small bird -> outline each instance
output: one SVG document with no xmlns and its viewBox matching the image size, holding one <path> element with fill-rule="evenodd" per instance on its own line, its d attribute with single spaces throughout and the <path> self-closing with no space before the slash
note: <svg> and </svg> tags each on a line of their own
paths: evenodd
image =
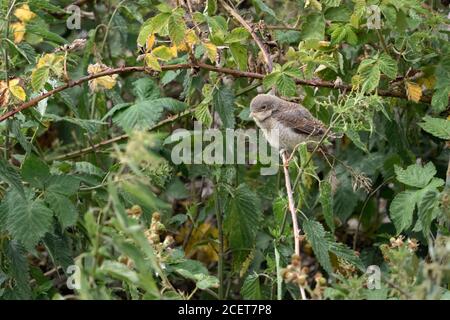
<svg viewBox="0 0 450 320">
<path fill-rule="evenodd" d="M 250 108 L 250 115 L 255 121 L 257 125 L 263 132 L 267 140 L 271 146 L 281 151 L 284 150 L 291 152 L 302 142 L 307 142 L 308 149 L 312 150 L 322 138 L 325 133 L 330 140 L 339 137 L 328 130 L 326 126 L 320 121 L 312 116 L 312 114 L 304 107 L 298 104 L 283 100 L 273 95 L 265 94 L 259 94 L 251 101 Z"/>
</svg>

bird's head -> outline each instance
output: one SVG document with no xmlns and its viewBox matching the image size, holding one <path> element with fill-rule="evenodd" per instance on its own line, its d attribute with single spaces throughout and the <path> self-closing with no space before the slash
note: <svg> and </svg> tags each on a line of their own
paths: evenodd
<svg viewBox="0 0 450 320">
<path fill-rule="evenodd" d="M 259 94 L 251 101 L 250 105 L 250 109 L 251 113 L 249 114 L 256 120 L 263 121 L 272 115 L 273 111 L 279 107 L 279 101 L 280 99 L 272 95 L 266 94 Z"/>
</svg>

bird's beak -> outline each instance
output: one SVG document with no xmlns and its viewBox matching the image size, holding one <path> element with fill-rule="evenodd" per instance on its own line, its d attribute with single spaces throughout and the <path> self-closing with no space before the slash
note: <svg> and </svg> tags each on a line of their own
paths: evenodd
<svg viewBox="0 0 450 320">
<path fill-rule="evenodd" d="M 252 112 L 250 112 L 249 116 L 250 114 L 250 117 L 254 118 L 254 113 Z"/>
</svg>

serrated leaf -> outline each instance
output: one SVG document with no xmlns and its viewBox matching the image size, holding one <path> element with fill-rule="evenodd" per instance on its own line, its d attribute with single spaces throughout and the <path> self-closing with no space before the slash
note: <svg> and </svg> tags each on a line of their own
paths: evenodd
<svg viewBox="0 0 450 320">
<path fill-rule="evenodd" d="M 133 93 L 136 97 L 138 102 L 139 101 L 152 100 L 159 98 L 161 94 L 159 88 L 157 84 L 153 79 L 149 78 L 142 78 L 133 82 Z"/>
<path fill-rule="evenodd" d="M 212 123 L 212 116 L 209 110 L 209 108 L 208 104 L 204 103 L 200 103 L 195 109 L 194 114 L 196 119 L 201 122 L 207 127 L 210 127 Z"/>
<path fill-rule="evenodd" d="M 250 35 L 250 34 L 245 28 L 241 27 L 237 27 L 230 32 L 229 35 L 226 36 L 225 41 L 225 42 L 229 44 L 233 43 L 240 42 L 247 39 Z"/>
<path fill-rule="evenodd" d="M 171 40 L 175 45 L 179 45 L 183 42 L 185 35 L 186 30 L 186 26 L 184 21 L 182 18 L 175 15 L 173 15 L 169 18 L 168 25 L 169 36 Z"/>
<path fill-rule="evenodd" d="M 448 87 L 441 87 L 443 88 L 436 89 L 432 97 L 431 105 L 434 112 L 441 112 L 445 110 L 448 107 L 449 103 L 449 96 L 450 88 Z"/>
<path fill-rule="evenodd" d="M 75 194 L 79 189 L 80 181 L 77 177 L 70 175 L 64 174 L 66 175 L 52 175 L 47 179 L 46 184 L 46 191 L 52 192 L 67 196 L 71 196 Z"/>
<path fill-rule="evenodd" d="M 168 23 L 170 16 L 171 18 L 171 13 L 166 12 L 162 12 L 151 18 L 146 21 L 142 27 L 139 33 L 137 41 L 138 44 L 143 47 L 145 44 L 147 39 L 151 34 L 158 33 L 165 28 Z"/>
<path fill-rule="evenodd" d="M 262 216 L 259 199 L 253 191 L 251 191 L 247 185 L 241 183 L 234 191 L 234 196 L 231 196 L 225 207 L 224 229 L 228 237 L 230 247 L 233 253 L 233 260 L 235 265 L 238 265 L 244 261 L 254 244 L 260 220 Z"/>
<path fill-rule="evenodd" d="M 401 233 L 402 231 L 407 229 L 411 226 L 413 219 L 413 215 L 417 200 L 417 195 L 415 191 L 408 190 L 400 193 L 396 195 L 391 204 L 389 208 L 391 218 L 396 228 L 397 234 Z"/>
<path fill-rule="evenodd" d="M 213 100 L 212 102 L 214 109 L 219 115 L 225 128 L 234 128 L 235 123 L 234 110 L 234 100 L 235 98 L 233 92 L 227 86 L 222 86 L 222 87 L 215 89 L 213 93 Z"/>
<path fill-rule="evenodd" d="M 271 88 L 271 87 L 275 85 L 278 79 L 281 75 L 281 72 L 277 71 L 275 71 L 265 76 L 263 80 L 264 89 L 267 90 Z"/>
<path fill-rule="evenodd" d="M 277 78 L 276 82 L 276 86 L 282 96 L 290 97 L 296 95 L 296 85 L 294 80 L 289 76 L 283 73 Z"/>
<path fill-rule="evenodd" d="M 72 202 L 65 196 L 57 193 L 51 192 L 47 192 L 45 198 L 45 200 L 49 206 L 55 214 L 64 229 L 67 227 L 75 225 L 78 218 L 78 212 L 76 208 Z"/>
<path fill-rule="evenodd" d="M 434 118 L 429 116 L 425 116 L 422 120 L 424 121 L 418 124 L 422 129 L 431 134 L 442 139 L 449 140 L 450 140 L 450 120 L 446 119 Z"/>
<path fill-rule="evenodd" d="M 320 202 L 322 206 L 322 212 L 325 219 L 325 221 L 332 232 L 334 233 L 335 228 L 333 212 L 333 198 L 332 194 L 331 185 L 328 181 L 321 181 L 319 187 L 320 194 L 319 197 Z"/>
<path fill-rule="evenodd" d="M 33 90 L 38 91 L 42 89 L 49 78 L 50 70 L 48 67 L 43 67 L 33 70 L 31 78 L 31 82 Z"/>
<path fill-rule="evenodd" d="M 47 164 L 35 156 L 30 154 L 25 160 L 22 165 L 21 174 L 24 181 L 29 182 L 31 186 L 43 189 L 44 186 L 47 180 L 50 176 L 50 170 Z"/>
<path fill-rule="evenodd" d="M 428 188 L 423 191 L 423 196 L 422 194 L 421 200 L 418 204 L 418 216 L 421 223 L 422 231 L 426 238 L 429 234 L 432 221 L 436 218 L 440 211 L 439 206 L 439 192 L 435 189 L 428 190 Z"/>
<path fill-rule="evenodd" d="M 7 228 L 13 237 L 15 239 L 22 243 L 25 247 L 29 249 L 33 248 L 44 235 L 50 231 L 53 218 L 52 211 L 45 205 L 43 200 L 39 199 L 33 199 L 29 194 L 25 200 L 16 191 L 10 191 L 7 195 L 7 200 L 9 208 L 9 213 L 7 221 Z"/>
<path fill-rule="evenodd" d="M 331 262 L 328 251 L 328 246 L 326 241 L 324 241 L 326 233 L 323 227 L 319 222 L 312 220 L 305 220 L 303 223 L 303 229 L 306 235 L 308 241 L 311 245 L 315 255 L 321 266 L 330 274 L 333 272 Z"/>
<path fill-rule="evenodd" d="M 210 42 L 203 42 L 202 44 L 205 49 L 207 57 L 212 62 L 217 62 L 218 58 L 218 51 L 217 46 Z"/>
<path fill-rule="evenodd" d="M 397 180 L 400 182 L 412 187 L 423 188 L 429 183 L 436 173 L 436 168 L 432 162 L 428 162 L 424 167 L 418 164 L 409 165 L 405 170 L 398 166 L 394 165 Z"/>
<path fill-rule="evenodd" d="M 30 285 L 29 266 L 26 256 L 26 253 L 23 247 L 16 240 L 12 240 L 7 244 L 5 252 L 7 261 L 9 262 L 8 274 L 14 281 L 14 286 L 13 290 L 16 298 L 19 299 L 31 299 L 32 293 Z"/>
<path fill-rule="evenodd" d="M 145 61 L 144 59 L 146 66 L 147 66 L 156 71 L 162 71 L 161 67 L 156 57 L 151 54 L 146 54 L 145 57 Z"/>
<path fill-rule="evenodd" d="M 380 68 L 378 64 L 377 64 L 372 65 L 372 66 L 364 68 L 361 72 L 362 82 L 361 91 L 365 93 L 367 93 L 371 92 L 377 88 L 379 83 L 381 74 L 380 72 Z"/>
<path fill-rule="evenodd" d="M 385 53 L 382 53 L 379 58 L 378 60 L 380 71 L 387 76 L 392 79 L 395 79 L 397 75 L 398 69 L 397 62 L 392 57 Z"/>
<path fill-rule="evenodd" d="M 324 40 L 325 34 L 325 20 L 322 13 L 312 13 L 314 14 L 307 15 L 306 19 L 302 26 L 301 34 L 302 36 L 302 40 L 316 39 L 317 40 Z"/>
<path fill-rule="evenodd" d="M 161 60 L 166 61 L 167 61 L 175 57 L 174 53 L 169 47 L 165 46 L 160 46 L 155 48 L 154 48 L 151 53 L 153 56 Z"/>
<path fill-rule="evenodd" d="M 14 79 L 10 80 L 9 85 L 9 89 L 12 94 L 18 99 L 21 101 L 25 101 L 26 99 L 26 94 L 24 90 L 20 84 L 19 83 L 19 79 L 15 78 L 17 79 Z"/>
<path fill-rule="evenodd" d="M 4 160 L 0 158 L 0 176 L 1 180 L 7 183 L 18 192 L 24 199 L 25 195 L 25 194 L 20 175 L 19 174 L 15 169 Z"/>
<path fill-rule="evenodd" d="M 229 45 L 232 56 L 238 67 L 238 69 L 243 71 L 247 70 L 248 66 L 248 61 L 247 48 L 243 45 L 239 43 L 233 43 Z"/>
<path fill-rule="evenodd" d="M 44 238 L 43 241 L 52 259 L 55 266 L 61 266 L 65 272 L 69 266 L 74 264 L 74 260 L 72 257 L 72 250 L 67 236 L 59 233 L 47 233 Z"/>
<path fill-rule="evenodd" d="M 244 300 L 261 300 L 262 298 L 259 276 L 256 274 L 250 274 L 245 279 L 241 289 L 241 294 Z"/>
</svg>

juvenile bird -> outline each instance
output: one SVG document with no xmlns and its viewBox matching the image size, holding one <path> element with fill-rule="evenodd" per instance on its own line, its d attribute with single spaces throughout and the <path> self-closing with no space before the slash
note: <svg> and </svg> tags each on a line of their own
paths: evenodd
<svg viewBox="0 0 450 320">
<path fill-rule="evenodd" d="M 317 144 L 326 132 L 327 128 L 322 122 L 312 116 L 308 110 L 299 104 L 283 100 L 275 96 L 267 94 L 259 94 L 251 101 L 250 108 L 250 115 L 255 121 L 258 126 L 263 132 L 267 140 L 271 146 L 280 150 L 282 149 L 291 152 L 295 149 L 297 145 L 303 142 L 307 142 L 308 149 L 314 149 Z M 327 138 L 333 139 L 339 137 L 330 131 L 327 134 Z"/>
</svg>

